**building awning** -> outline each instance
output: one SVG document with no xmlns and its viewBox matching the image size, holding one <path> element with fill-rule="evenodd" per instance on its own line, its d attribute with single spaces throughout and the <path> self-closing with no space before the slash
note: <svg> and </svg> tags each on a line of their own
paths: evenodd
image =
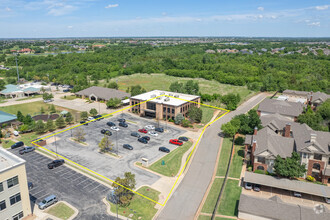
<svg viewBox="0 0 330 220">
<path fill-rule="evenodd" d="M 156 111 L 155 110 L 147 109 L 143 109 L 143 111 L 151 113 L 156 113 Z"/>
<path fill-rule="evenodd" d="M 311 183 L 295 180 L 290 180 L 285 178 L 281 178 L 275 177 L 269 175 L 259 174 L 251 172 L 245 172 L 244 181 L 246 182 L 277 188 L 304 193 L 317 196 L 330 198 L 330 187 L 325 186 L 323 185 Z"/>
</svg>

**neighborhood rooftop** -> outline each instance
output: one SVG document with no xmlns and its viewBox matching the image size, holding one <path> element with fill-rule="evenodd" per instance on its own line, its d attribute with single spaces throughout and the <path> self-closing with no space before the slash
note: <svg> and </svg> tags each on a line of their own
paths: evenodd
<svg viewBox="0 0 330 220">
<path fill-rule="evenodd" d="M 303 104 L 302 104 L 298 102 L 289 102 L 280 100 L 270 99 L 264 99 L 259 105 L 258 111 L 270 113 L 278 113 L 282 115 L 284 115 L 296 117 L 300 115 L 303 111 Z"/>
<path fill-rule="evenodd" d="M 154 99 L 149 102 L 162 103 L 174 106 L 179 106 L 187 102 L 188 101 L 192 101 L 199 98 L 199 96 L 187 94 L 178 93 L 165 91 L 159 90 L 155 90 L 132 97 L 131 98 L 131 99 L 135 99 L 145 101 L 150 99 Z M 166 96 L 170 96 L 171 97 L 166 97 Z"/>
<path fill-rule="evenodd" d="M 5 149 L 4 148 L 0 148 L 0 173 L 1 173 L 8 169 L 12 168 L 25 163 L 25 160 L 22 159 Z"/>
<path fill-rule="evenodd" d="M 93 86 L 75 93 L 76 95 L 83 96 L 91 98 L 91 96 L 93 96 L 99 100 L 108 100 L 112 98 L 124 99 L 126 97 L 130 97 L 130 94 L 119 90 L 109 88 Z"/>
<path fill-rule="evenodd" d="M 15 120 L 17 119 L 16 115 L 14 115 L 1 111 L 0 112 L 0 124 L 3 123 L 10 121 Z"/>
</svg>

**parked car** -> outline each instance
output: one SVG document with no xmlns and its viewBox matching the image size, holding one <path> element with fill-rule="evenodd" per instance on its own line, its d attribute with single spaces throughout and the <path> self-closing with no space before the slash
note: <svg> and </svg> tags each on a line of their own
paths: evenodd
<svg viewBox="0 0 330 220">
<path fill-rule="evenodd" d="M 165 147 L 159 147 L 159 151 L 165 152 L 168 153 L 171 151 L 167 148 Z"/>
<path fill-rule="evenodd" d="M 119 126 L 124 127 L 128 127 L 128 124 L 124 122 L 120 122 L 119 125 Z"/>
<path fill-rule="evenodd" d="M 95 118 L 91 116 L 90 116 L 86 119 L 89 121 L 96 119 Z"/>
<path fill-rule="evenodd" d="M 253 190 L 257 192 L 260 192 L 260 185 L 259 184 L 255 184 L 253 187 Z"/>
<path fill-rule="evenodd" d="M 63 92 L 70 92 L 70 89 L 64 89 Z"/>
<path fill-rule="evenodd" d="M 186 141 L 185 142 L 189 140 L 187 137 L 182 137 L 184 136 L 180 137 L 179 136 L 178 140 L 182 141 Z"/>
<path fill-rule="evenodd" d="M 33 189 L 34 186 L 32 182 L 28 182 L 28 188 L 29 190 Z"/>
<path fill-rule="evenodd" d="M 35 147 L 24 147 L 23 149 L 19 150 L 19 152 L 21 155 L 25 153 L 31 152 L 35 150 Z"/>
<path fill-rule="evenodd" d="M 162 133 L 164 132 L 164 129 L 159 127 L 154 129 L 156 130 L 155 131 Z"/>
<path fill-rule="evenodd" d="M 124 144 L 123 147 L 124 148 L 129 150 L 133 150 L 133 147 L 132 146 L 128 144 Z"/>
<path fill-rule="evenodd" d="M 326 203 L 329 204 L 330 204 L 330 198 L 325 198 L 327 197 L 324 198 Z"/>
<path fill-rule="evenodd" d="M 97 115 L 92 118 L 97 119 L 97 121 L 101 121 L 99 120 L 103 119 L 102 115 Z"/>
<path fill-rule="evenodd" d="M 145 133 L 145 135 L 148 131 L 145 129 L 139 129 L 138 131 L 142 133 Z"/>
<path fill-rule="evenodd" d="M 125 122 L 127 121 L 123 118 L 118 119 L 119 122 Z"/>
<path fill-rule="evenodd" d="M 156 136 L 154 137 L 159 136 L 157 135 L 159 134 L 154 131 L 149 131 L 148 134 L 152 136 Z"/>
<path fill-rule="evenodd" d="M 88 125 L 88 122 L 84 121 L 80 121 L 80 124 L 87 125 Z"/>
<path fill-rule="evenodd" d="M 113 126 L 109 128 L 115 131 L 119 131 L 121 129 L 117 128 L 119 127 Z"/>
<path fill-rule="evenodd" d="M 244 188 L 247 190 L 251 190 L 252 188 L 252 184 L 248 182 L 245 182 Z"/>
<path fill-rule="evenodd" d="M 183 143 L 184 142 L 177 140 L 179 139 L 172 139 L 168 142 L 172 144 L 181 146 Z"/>
<path fill-rule="evenodd" d="M 44 100 L 44 103 L 48 103 L 54 101 L 51 99 L 46 99 L 48 100 Z"/>
<path fill-rule="evenodd" d="M 142 138 L 138 138 L 138 141 L 142 143 L 147 144 L 148 142 L 146 139 Z"/>
<path fill-rule="evenodd" d="M 140 138 L 140 134 L 136 132 L 132 132 L 131 135 L 132 136 L 139 138 Z"/>
<path fill-rule="evenodd" d="M 301 193 L 297 192 L 293 192 L 293 196 L 295 197 L 302 198 L 302 197 Z"/>
<path fill-rule="evenodd" d="M 57 167 L 65 163 L 66 162 L 62 159 L 57 159 L 59 160 L 55 160 L 48 164 L 48 168 L 50 169 L 54 169 L 52 168 Z"/>
<path fill-rule="evenodd" d="M 101 132 L 103 134 L 110 136 L 112 135 L 112 132 L 108 130 L 104 129 L 102 129 Z"/>
<path fill-rule="evenodd" d="M 38 204 L 39 209 L 43 210 L 44 209 L 57 202 L 58 200 L 55 195 L 51 195 L 49 196 L 42 200 L 43 201 Z"/>
<path fill-rule="evenodd" d="M 148 125 L 144 127 L 149 130 L 154 130 L 155 128 L 156 127 L 152 125 Z"/>
<path fill-rule="evenodd" d="M 16 131 L 13 131 L 14 136 L 19 136 L 19 132 L 15 130 Z"/>
<path fill-rule="evenodd" d="M 112 122 L 107 122 L 107 125 L 111 127 L 116 126 L 116 124 Z"/>
<path fill-rule="evenodd" d="M 11 146 L 11 149 L 14 149 L 19 147 L 24 146 L 24 142 L 20 141 L 18 142 L 17 142 Z"/>
<path fill-rule="evenodd" d="M 148 136 L 143 136 L 142 138 L 147 140 L 148 142 L 150 139 L 150 137 Z"/>
</svg>

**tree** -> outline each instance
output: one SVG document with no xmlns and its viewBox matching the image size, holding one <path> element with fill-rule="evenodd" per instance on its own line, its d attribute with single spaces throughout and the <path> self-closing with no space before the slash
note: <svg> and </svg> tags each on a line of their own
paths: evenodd
<svg viewBox="0 0 330 220">
<path fill-rule="evenodd" d="M 53 97 L 52 93 L 43 93 L 43 100 L 49 100 L 53 98 Z"/>
<path fill-rule="evenodd" d="M 177 114 L 177 116 L 175 118 L 175 124 L 181 124 L 182 120 L 184 120 L 185 119 L 182 113 L 181 113 Z"/>
<path fill-rule="evenodd" d="M 312 107 L 308 106 L 306 111 L 298 116 L 297 121 L 300 123 L 305 123 L 310 127 L 315 130 L 322 130 L 320 124 L 322 121 L 322 116 L 320 114 L 316 114 L 311 108 Z"/>
<path fill-rule="evenodd" d="M 110 146 L 112 146 L 112 144 L 108 136 L 106 135 L 104 135 L 104 136 L 98 145 L 100 149 L 101 152 L 105 152 L 108 148 L 109 149 Z"/>
<path fill-rule="evenodd" d="M 53 104 L 49 106 L 49 111 L 51 114 L 56 113 L 56 110 L 54 105 Z"/>
<path fill-rule="evenodd" d="M 85 136 L 86 134 L 83 129 L 78 127 L 78 128 L 74 130 L 73 135 L 73 136 L 76 140 L 76 141 L 80 142 L 84 142 L 85 140 Z"/>
<path fill-rule="evenodd" d="M 40 112 L 41 114 L 45 113 L 45 111 L 43 107 L 40 108 Z"/>
<path fill-rule="evenodd" d="M 293 151 L 291 157 L 287 157 L 286 159 L 281 158 L 279 155 L 276 157 L 274 166 L 275 172 L 278 176 L 287 177 L 291 179 L 291 178 L 295 178 L 302 177 L 306 171 L 305 164 L 300 164 L 300 157 L 298 153 Z"/>
<path fill-rule="evenodd" d="M 0 90 L 2 90 L 6 88 L 5 86 L 6 84 L 4 80 L 0 79 Z"/>
<path fill-rule="evenodd" d="M 184 93 L 185 91 L 183 83 L 175 82 L 171 83 L 171 84 L 169 88 L 170 91 L 173 92 Z"/>
<path fill-rule="evenodd" d="M 116 108 L 120 106 L 121 102 L 121 100 L 117 98 L 110 98 L 107 102 L 106 104 L 108 108 Z"/>
<path fill-rule="evenodd" d="M 69 111 L 66 115 L 65 120 L 68 124 L 71 124 L 73 120 L 73 117 L 71 113 Z"/>
<path fill-rule="evenodd" d="M 188 80 L 190 81 L 187 81 L 184 87 L 185 93 L 194 95 L 199 93 L 199 87 L 198 82 L 194 82 L 193 80 Z"/>
<path fill-rule="evenodd" d="M 88 115 L 87 111 L 84 111 L 80 113 L 80 116 L 81 120 L 87 120 L 88 116 Z"/>
<path fill-rule="evenodd" d="M 327 100 L 317 108 L 317 113 L 321 115 L 321 117 L 325 120 L 330 120 L 330 99 Z"/>
<path fill-rule="evenodd" d="M 225 135 L 225 136 L 229 137 L 233 137 L 237 132 L 238 131 L 238 127 L 237 127 L 230 122 L 227 123 L 222 125 L 221 128 L 221 129 Z"/>
<path fill-rule="evenodd" d="M 46 129 L 51 132 L 55 130 L 56 128 L 54 123 L 53 120 L 49 119 L 46 124 Z"/>
<path fill-rule="evenodd" d="M 259 130 L 262 126 L 261 125 L 261 121 L 258 115 L 256 110 L 251 109 L 248 113 L 248 123 L 249 127 L 253 130 L 256 126 Z"/>
<path fill-rule="evenodd" d="M 117 83 L 115 82 L 110 82 L 108 86 L 108 88 L 110 88 L 118 90 L 119 87 Z"/>
<path fill-rule="evenodd" d="M 123 206 L 127 206 L 133 198 L 134 194 L 132 191 L 128 190 L 129 189 L 133 190 L 134 189 L 136 184 L 135 175 L 130 172 L 126 172 L 125 171 L 124 178 L 117 177 L 112 185 L 114 188 L 115 189 L 114 192 L 117 198 L 119 198 L 119 205 Z"/>
<path fill-rule="evenodd" d="M 20 132 L 24 133 L 28 131 L 29 131 L 29 125 L 25 124 L 24 124 L 20 126 L 19 129 Z"/>
<path fill-rule="evenodd" d="M 139 85 L 135 85 L 137 86 L 131 86 L 130 89 L 131 96 L 133 96 L 141 94 L 146 92 L 146 90 Z"/>
<path fill-rule="evenodd" d="M 96 109 L 94 108 L 90 109 L 90 112 L 89 112 L 92 116 L 96 116 L 98 113 Z"/>
<path fill-rule="evenodd" d="M 58 117 L 60 118 L 57 118 L 55 123 L 58 128 L 63 128 L 67 125 L 66 124 L 62 116 Z"/>
<path fill-rule="evenodd" d="M 31 116 L 31 115 L 28 114 L 24 117 L 23 122 L 23 123 L 28 125 L 32 125 L 34 121 Z"/>
<path fill-rule="evenodd" d="M 199 123 L 200 122 L 201 122 L 203 114 L 202 108 L 201 110 L 200 108 L 193 106 L 192 105 L 189 109 L 187 114 L 189 118 L 195 122 Z"/>
<path fill-rule="evenodd" d="M 37 134 L 41 134 L 45 132 L 46 132 L 46 127 L 42 120 L 38 120 L 35 124 L 34 130 Z"/>
<path fill-rule="evenodd" d="M 17 114 L 17 120 L 21 122 L 25 121 L 24 120 L 24 115 L 20 112 L 22 111 L 18 111 Z"/>
<path fill-rule="evenodd" d="M 221 102 L 225 104 L 226 104 L 227 108 L 227 109 L 231 110 L 235 110 L 237 107 L 237 106 L 241 99 L 239 94 L 236 94 L 236 95 L 232 93 L 228 93 L 230 94 L 227 94 L 221 97 Z"/>
</svg>

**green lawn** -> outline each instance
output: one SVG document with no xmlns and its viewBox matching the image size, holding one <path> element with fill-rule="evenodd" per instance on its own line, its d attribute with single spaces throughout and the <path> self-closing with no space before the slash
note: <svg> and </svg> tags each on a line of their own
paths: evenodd
<svg viewBox="0 0 330 220">
<path fill-rule="evenodd" d="M 28 97 L 17 99 L 14 101 L 19 101 L 28 100 L 36 98 L 38 98 L 42 97 L 41 93 L 40 95 L 36 95 Z"/>
<path fill-rule="evenodd" d="M 118 206 L 118 214 L 127 217 L 131 214 L 133 214 L 133 216 L 129 218 L 136 220 L 135 219 L 151 220 L 156 213 L 157 209 L 153 207 L 157 204 L 140 196 L 136 194 L 135 194 L 132 200 L 128 206 L 126 207 L 122 207 Z M 137 192 L 145 196 L 154 200 L 154 201 L 158 201 L 160 193 L 160 192 L 157 191 L 149 187 L 145 186 L 140 188 Z M 116 205 L 111 203 L 110 202 L 111 208 L 111 212 L 116 213 Z"/>
<path fill-rule="evenodd" d="M 219 214 L 230 216 L 237 216 L 238 214 L 238 204 L 242 188 L 238 185 L 239 181 L 237 180 L 227 179 L 227 182 L 224 189 L 220 202 L 217 212 Z"/>
<path fill-rule="evenodd" d="M 188 141 L 181 146 L 179 146 L 174 150 L 169 153 L 165 156 L 151 165 L 148 169 L 166 176 L 174 176 L 178 173 L 181 166 L 181 162 L 183 154 L 192 146 L 192 142 Z M 161 165 L 163 159 L 165 161 L 165 165 Z"/>
<path fill-rule="evenodd" d="M 73 100 L 77 98 L 75 95 L 67 95 L 69 96 L 64 96 L 60 98 L 62 99 L 69 100 Z"/>
<path fill-rule="evenodd" d="M 213 181 L 212 186 L 209 192 L 206 200 L 204 204 L 201 212 L 206 213 L 212 214 L 213 211 L 215 207 L 217 199 L 219 195 L 224 179 L 225 178 L 215 178 L 214 183 Z"/>
<path fill-rule="evenodd" d="M 198 220 L 211 220 L 211 216 L 199 215 Z M 217 217 L 215 217 L 215 220 L 233 220 L 231 218 Z"/>
<path fill-rule="evenodd" d="M 244 156 L 244 146 L 235 145 L 234 152 L 233 161 L 232 159 L 231 165 L 229 171 L 229 177 L 238 178 L 239 178 L 241 173 L 243 161 L 242 160 Z"/>
<path fill-rule="evenodd" d="M 10 148 L 15 142 L 11 140 L 0 140 L 3 142 L 1 144 L 3 148 Z"/>
<path fill-rule="evenodd" d="M 218 164 L 218 166 L 216 176 L 225 176 L 229 160 L 230 156 L 231 146 L 232 146 L 232 142 L 230 138 L 224 138 L 223 140 L 220 157 Z"/>
<path fill-rule="evenodd" d="M 203 112 L 202 119 L 201 123 L 205 125 L 208 123 L 209 123 L 213 116 L 215 109 L 210 107 L 202 106 L 201 104 L 201 108 Z"/>
<path fill-rule="evenodd" d="M 54 216 L 64 220 L 68 219 L 74 214 L 74 210 L 70 208 L 70 207 L 65 204 L 60 202 L 60 203 L 57 204 L 51 207 L 47 212 L 48 213 Z"/>
<path fill-rule="evenodd" d="M 21 137 L 17 139 L 19 139 L 19 141 L 23 141 L 25 144 L 26 145 L 31 145 L 32 147 L 31 141 L 39 137 L 41 135 L 38 135 L 34 132 L 29 133 L 21 134 Z"/>
<path fill-rule="evenodd" d="M 222 84 L 214 80 L 213 81 L 197 78 L 186 78 L 170 76 L 163 74 L 134 74 L 127 76 L 121 76 L 111 79 L 110 82 L 113 81 L 118 83 L 120 90 L 126 91 L 127 88 L 134 85 L 140 85 L 148 91 L 155 90 L 155 89 L 162 90 L 169 90 L 170 84 L 177 81 L 180 82 L 185 82 L 189 80 L 193 80 L 199 82 L 200 92 L 202 93 L 209 94 L 218 93 L 223 95 L 229 93 L 236 93 L 240 94 L 242 101 L 248 96 L 255 93 L 255 92 L 247 89 L 247 87 L 239 86 L 235 86 L 227 84 Z M 102 83 L 99 83 L 104 86 L 105 82 Z"/>
</svg>

